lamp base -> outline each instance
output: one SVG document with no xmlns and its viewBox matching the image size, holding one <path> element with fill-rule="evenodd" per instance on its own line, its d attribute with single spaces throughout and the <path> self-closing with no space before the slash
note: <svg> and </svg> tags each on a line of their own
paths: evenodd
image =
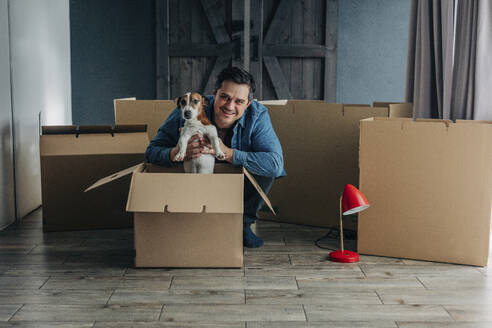
<svg viewBox="0 0 492 328">
<path fill-rule="evenodd" d="M 347 250 L 341 251 L 343 250 L 336 250 L 338 251 L 331 252 L 329 255 L 330 260 L 332 261 L 346 263 L 358 262 L 359 260 L 359 254 L 355 252 Z"/>
</svg>

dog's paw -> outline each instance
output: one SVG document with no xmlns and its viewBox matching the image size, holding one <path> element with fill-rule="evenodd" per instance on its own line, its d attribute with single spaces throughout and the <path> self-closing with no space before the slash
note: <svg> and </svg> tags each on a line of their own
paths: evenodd
<svg viewBox="0 0 492 328">
<path fill-rule="evenodd" d="M 226 158 L 225 154 L 221 151 L 216 153 L 216 158 L 220 160 L 225 160 Z"/>
<path fill-rule="evenodd" d="M 185 153 L 183 152 L 179 152 L 175 155 L 174 160 L 175 161 L 183 161 L 185 156 Z"/>
</svg>

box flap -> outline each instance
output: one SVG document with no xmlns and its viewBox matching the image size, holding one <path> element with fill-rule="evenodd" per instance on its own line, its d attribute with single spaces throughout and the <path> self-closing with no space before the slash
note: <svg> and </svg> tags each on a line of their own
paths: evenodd
<svg viewBox="0 0 492 328">
<path fill-rule="evenodd" d="M 243 174 L 189 174 L 137 172 L 133 175 L 128 198 L 127 210 L 132 212 L 177 213 L 243 213 L 243 194 L 244 178 Z"/>
<path fill-rule="evenodd" d="M 258 184 L 254 178 L 247 170 L 243 168 L 243 172 L 258 192 L 264 201 L 272 212 L 272 213 L 276 215 L 276 213 L 273 208 L 270 201 L 266 195 Z"/>
<path fill-rule="evenodd" d="M 85 192 L 89 191 L 112 181 L 133 173 L 134 172 L 139 172 L 143 170 L 145 166 L 144 162 L 136 165 L 118 172 L 111 175 L 107 177 L 105 177 L 99 180 L 93 184 L 85 190 L 83 191 Z"/>
<path fill-rule="evenodd" d="M 285 105 L 289 102 L 288 101 L 287 99 L 284 99 L 280 100 L 263 100 L 258 102 L 266 106 L 267 105 L 278 105 L 280 106 Z"/>
<path fill-rule="evenodd" d="M 146 132 L 147 130 L 147 125 L 145 124 L 116 124 L 113 130 L 114 133 L 125 133 L 142 132 Z"/>
<path fill-rule="evenodd" d="M 75 125 L 65 125 L 61 126 L 43 126 L 41 127 L 42 135 L 48 135 L 67 134 L 76 134 L 77 132 L 77 126 Z"/>
<path fill-rule="evenodd" d="M 78 134 L 84 134 L 103 133 L 111 133 L 113 132 L 112 127 L 111 125 L 80 125 L 78 129 Z"/>
<path fill-rule="evenodd" d="M 43 127 L 43 135 L 40 136 L 40 153 L 41 157 L 48 156 L 65 156 L 127 154 L 144 154 L 149 142 L 148 137 L 146 132 L 136 132 L 144 130 L 143 126 L 135 127 L 137 126 L 119 127 L 113 129 L 109 126 L 104 126 L 100 127 L 90 126 L 75 130 L 74 127 Z"/>
</svg>

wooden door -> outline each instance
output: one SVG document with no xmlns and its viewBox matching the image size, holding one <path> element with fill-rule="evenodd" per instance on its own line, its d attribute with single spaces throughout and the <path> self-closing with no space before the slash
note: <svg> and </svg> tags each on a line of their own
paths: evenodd
<svg viewBox="0 0 492 328">
<path fill-rule="evenodd" d="M 336 44 L 338 0 L 180 0 L 156 0 L 157 18 L 157 99 L 173 99 L 187 91 L 194 90 L 207 94 L 211 94 L 217 74 L 224 68 L 230 65 L 246 67 L 253 75 L 257 83 L 256 99 L 320 99 L 335 103 L 336 87 Z M 250 24 L 245 24 L 245 18 L 249 18 Z"/>
<path fill-rule="evenodd" d="M 226 17 L 230 17 L 230 3 L 226 0 L 219 1 L 207 0 L 156 0 L 156 61 L 157 99 L 174 99 L 186 92 L 192 90 L 207 94 L 212 92 L 215 76 L 224 68 L 231 64 L 231 59 L 234 53 L 235 45 L 231 39 L 227 24 Z"/>
</svg>

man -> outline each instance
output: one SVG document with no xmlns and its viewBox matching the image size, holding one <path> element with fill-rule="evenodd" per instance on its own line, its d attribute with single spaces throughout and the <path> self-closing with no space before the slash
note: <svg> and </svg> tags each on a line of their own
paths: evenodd
<svg viewBox="0 0 492 328">
<path fill-rule="evenodd" d="M 255 88 L 255 83 L 251 74 L 237 66 L 224 69 L 218 76 L 212 96 L 205 96 L 209 104 L 204 108 L 209 119 L 217 128 L 220 141 L 220 146 L 226 157 L 225 161 L 237 166 L 243 166 L 252 174 L 265 193 L 269 192 L 276 177 L 285 176 L 283 164 L 283 155 L 280 143 L 273 129 L 267 109 L 253 99 Z M 179 130 L 184 124 L 180 109 L 176 108 L 160 128 L 146 150 L 146 157 L 148 162 L 166 166 L 173 166 L 178 165 L 173 160 L 179 149 L 177 145 L 179 137 Z M 263 204 L 262 199 L 250 182 L 246 180 L 244 194 L 243 239 L 244 246 L 252 248 L 263 246 L 263 240 L 251 231 L 250 226 L 257 218 L 257 212 Z M 196 135 L 189 139 L 185 160 L 198 157 L 204 154 L 215 154 L 208 140 Z"/>
</svg>

